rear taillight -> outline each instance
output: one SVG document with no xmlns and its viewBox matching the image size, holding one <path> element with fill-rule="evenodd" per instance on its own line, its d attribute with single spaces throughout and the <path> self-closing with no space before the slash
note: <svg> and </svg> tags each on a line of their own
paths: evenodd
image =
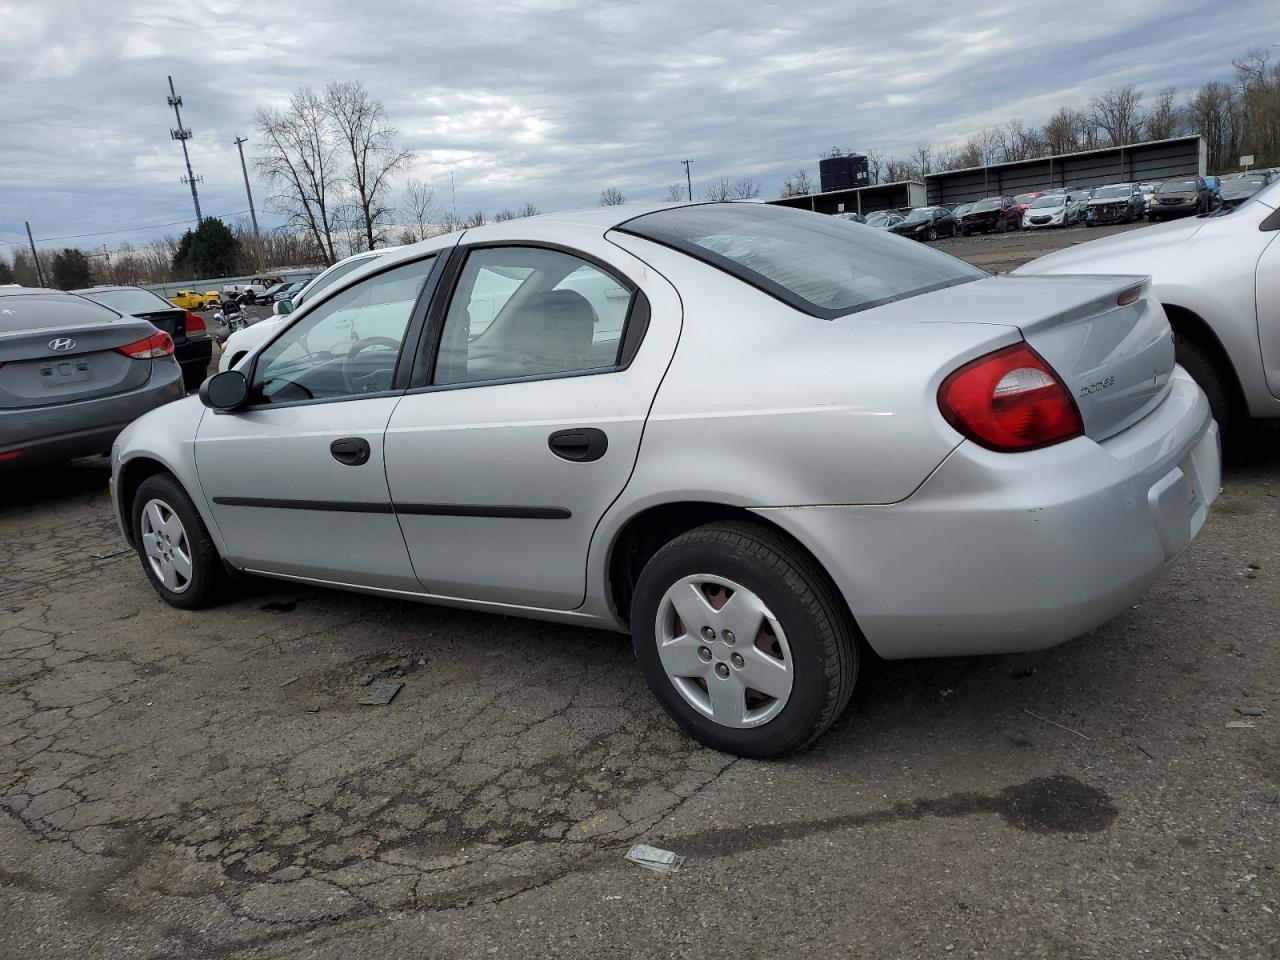
<svg viewBox="0 0 1280 960">
<path fill-rule="evenodd" d="M 16 460 L 24 455 L 25 451 L 21 450 L 14 450 L 0 453 L 0 462 Z"/>
<path fill-rule="evenodd" d="M 943 381 L 938 394 L 940 410 L 947 421 L 964 436 L 990 449 L 1003 452 L 1027 451 L 1054 444 L 1084 434 L 1079 412 L 1067 388 L 1043 359 L 1024 342 L 979 358 L 959 368 Z"/>
<path fill-rule="evenodd" d="M 174 352 L 174 345 L 169 333 L 158 331 L 149 337 L 116 348 L 117 351 L 133 359 L 145 359 L 171 356 Z"/>
<path fill-rule="evenodd" d="M 207 332 L 207 327 L 205 322 L 202 318 L 190 311 L 185 311 L 185 331 L 188 336 L 195 334 L 203 334 Z"/>
</svg>

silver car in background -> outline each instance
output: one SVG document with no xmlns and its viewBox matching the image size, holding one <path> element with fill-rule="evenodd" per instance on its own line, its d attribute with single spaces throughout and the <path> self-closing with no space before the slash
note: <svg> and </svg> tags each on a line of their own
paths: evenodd
<svg viewBox="0 0 1280 960">
<path fill-rule="evenodd" d="M 64 292 L 10 286 L 0 288 L 0 470 L 29 467 L 109 452 L 116 436 L 131 420 L 184 395 L 183 372 L 175 358 L 173 338 L 145 319 L 128 316 L 90 300 Z"/>
<path fill-rule="evenodd" d="M 1177 359 L 1205 389 L 1218 424 L 1231 431 L 1249 418 L 1280 418 L 1280 184 L 1267 185 L 1234 209 L 1147 227 L 1068 248 L 1034 260 L 1015 271 L 1019 275 L 1117 273 L 1151 275 L 1154 292 L 1164 306 L 1175 335 Z"/>
<path fill-rule="evenodd" d="M 1053 227 L 1066 227 L 1078 222 L 1083 215 L 1084 204 L 1078 200 L 1074 194 L 1066 193 L 1049 193 L 1032 200 L 1022 218 L 1022 229 L 1035 229 Z"/>
<path fill-rule="evenodd" d="M 1176 365 L 1167 318 L 1142 277 L 996 277 L 905 238 L 817 214 L 751 202 L 595 209 L 492 224 L 401 248 L 312 298 L 234 369 L 212 377 L 194 397 L 146 416 L 122 434 L 113 457 L 113 500 L 122 529 L 162 599 L 182 609 L 206 606 L 225 594 L 228 568 L 292 581 L 628 632 L 652 693 L 688 733 L 714 748 L 755 757 L 794 751 L 825 731 L 849 702 L 865 644 L 889 659 L 1035 650 L 1082 634 L 1129 607 L 1199 532 L 1219 488 L 1218 435 L 1202 390 Z"/>
</svg>

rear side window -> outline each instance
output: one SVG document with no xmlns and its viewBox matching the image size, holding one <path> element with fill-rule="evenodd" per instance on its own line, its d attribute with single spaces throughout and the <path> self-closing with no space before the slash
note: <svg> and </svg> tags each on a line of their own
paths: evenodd
<svg viewBox="0 0 1280 960">
<path fill-rule="evenodd" d="M 661 243 L 717 267 L 810 315 L 830 319 L 983 277 L 988 274 L 964 262 L 919 244 L 860 224 L 798 210 L 763 204 L 711 204 L 669 209 L 636 217 L 617 229 Z"/>
</svg>

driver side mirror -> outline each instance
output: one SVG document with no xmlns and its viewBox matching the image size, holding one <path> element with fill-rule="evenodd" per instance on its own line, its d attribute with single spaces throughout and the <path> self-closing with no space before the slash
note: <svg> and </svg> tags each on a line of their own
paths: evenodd
<svg viewBox="0 0 1280 960">
<path fill-rule="evenodd" d="M 216 374 L 204 381 L 199 390 L 200 400 L 208 407 L 222 411 L 233 411 L 245 405 L 249 398 L 249 385 L 244 373 L 238 370 L 228 370 Z"/>
<path fill-rule="evenodd" d="M 279 316 L 287 315 L 293 312 L 294 308 L 294 302 L 290 299 L 274 301 L 272 309 L 273 314 Z"/>
</svg>

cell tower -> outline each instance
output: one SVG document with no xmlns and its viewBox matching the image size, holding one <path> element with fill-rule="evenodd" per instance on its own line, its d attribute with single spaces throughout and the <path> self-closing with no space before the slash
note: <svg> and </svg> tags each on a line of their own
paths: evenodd
<svg viewBox="0 0 1280 960">
<path fill-rule="evenodd" d="M 180 111 L 182 103 L 182 98 L 176 94 L 172 77 L 168 76 L 168 80 L 170 92 L 167 103 L 174 108 L 178 128 L 171 129 L 171 139 L 181 141 L 187 173 L 185 178 L 180 177 L 180 182 L 190 186 L 198 226 L 202 220 L 197 188 L 197 183 L 202 182 L 203 178 L 194 175 L 190 161 L 186 141 L 192 137 L 192 130 L 183 127 Z"/>
</svg>

